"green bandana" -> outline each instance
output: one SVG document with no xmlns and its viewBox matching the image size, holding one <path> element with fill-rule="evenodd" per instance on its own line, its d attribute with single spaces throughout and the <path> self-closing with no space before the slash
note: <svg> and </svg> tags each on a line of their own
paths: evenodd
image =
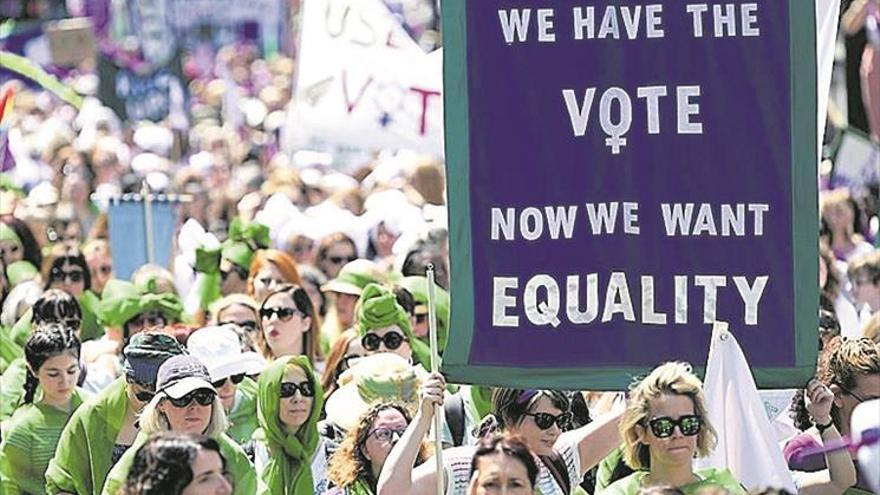
<svg viewBox="0 0 880 495">
<path fill-rule="evenodd" d="M 470 389 L 471 393 L 471 398 L 476 409 L 481 419 L 484 418 L 493 411 L 493 404 L 491 399 L 492 393 L 492 389 L 488 387 L 472 385 Z"/>
<path fill-rule="evenodd" d="M 143 293 L 136 288 L 134 284 L 121 280 L 109 280 L 105 286 L 102 299 L 96 308 L 99 320 L 103 326 L 120 327 L 137 315 L 152 310 L 160 310 L 170 323 L 179 321 L 183 308 L 181 301 L 177 295 L 170 293 L 157 294 Z"/>
<path fill-rule="evenodd" d="M 356 314 L 357 318 L 357 329 L 360 337 L 372 330 L 397 325 L 404 333 L 412 350 L 414 360 L 427 369 L 430 369 L 430 348 L 423 342 L 415 337 L 411 330 L 410 317 L 406 312 L 396 301 L 394 294 L 388 289 L 376 284 L 369 284 L 364 290 L 357 304 Z"/>
<path fill-rule="evenodd" d="M 255 252 L 260 249 L 265 249 L 269 247 L 271 243 L 269 228 L 262 224 L 255 222 L 246 223 L 237 217 L 232 220 L 229 229 L 228 238 L 222 245 L 222 257 L 239 266 L 245 268 L 249 268 Z"/>
<path fill-rule="evenodd" d="M 0 221 L 0 241 L 11 241 L 18 245 L 19 249 L 23 249 L 23 245 L 21 240 L 14 230 L 6 224 Z"/>
<path fill-rule="evenodd" d="M 34 265 L 27 261 L 21 260 L 9 264 L 6 269 L 6 276 L 11 288 L 24 281 L 31 280 L 40 275 L 40 273 Z"/>
<path fill-rule="evenodd" d="M 258 421 L 269 450 L 269 459 L 261 475 L 265 488 L 264 493 L 272 495 L 312 495 L 314 483 L 311 470 L 311 459 L 319 444 L 320 436 L 317 427 L 323 405 L 323 390 L 306 356 L 292 356 L 275 360 L 261 375 L 258 384 L 257 407 Z M 303 369 L 312 385 L 315 392 L 310 417 L 294 434 L 286 431 L 279 418 L 280 387 L 287 370 L 292 364 Z"/>
</svg>

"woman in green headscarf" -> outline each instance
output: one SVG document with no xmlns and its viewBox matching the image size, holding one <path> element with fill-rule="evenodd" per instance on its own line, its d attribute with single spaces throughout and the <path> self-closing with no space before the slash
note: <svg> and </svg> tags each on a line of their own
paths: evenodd
<svg viewBox="0 0 880 495">
<path fill-rule="evenodd" d="M 420 364 L 430 370 L 430 348 L 423 342 L 415 338 L 411 330 L 410 317 L 406 312 L 396 301 L 395 295 L 388 289 L 377 284 L 370 284 L 365 287 L 357 305 L 357 329 L 367 356 L 381 352 L 393 352 L 404 358 Z"/>
<path fill-rule="evenodd" d="M 327 454 L 324 443 L 320 437 L 317 425 L 323 406 L 323 392 L 320 382 L 306 356 L 290 356 L 275 360 L 261 375 L 258 382 L 258 397 L 257 401 L 259 429 L 254 435 L 255 441 L 256 467 L 261 482 L 257 493 L 261 495 L 310 495 L 314 493 L 323 493 L 328 487 L 326 476 Z"/>
<path fill-rule="evenodd" d="M 163 326 L 173 323 L 179 322 L 183 311 L 183 306 L 178 296 L 172 293 L 156 293 L 140 290 L 131 282 L 113 279 L 107 282 L 104 289 L 102 299 L 98 307 L 98 315 L 100 323 L 106 327 L 118 328 L 122 329 L 122 339 L 125 344 L 133 335 L 153 326 Z"/>
</svg>

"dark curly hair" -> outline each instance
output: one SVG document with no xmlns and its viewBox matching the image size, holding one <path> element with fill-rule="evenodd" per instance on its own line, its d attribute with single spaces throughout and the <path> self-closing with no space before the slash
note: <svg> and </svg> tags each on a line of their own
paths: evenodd
<svg viewBox="0 0 880 495">
<path fill-rule="evenodd" d="M 216 440 L 208 437 L 170 432 L 163 432 L 151 437 L 136 453 L 121 494 L 126 495 L 180 495 L 195 477 L 191 467 L 200 450 L 208 450 L 216 452 L 221 458 L 225 471 L 225 461 Z"/>
<path fill-rule="evenodd" d="M 29 262 L 35 267 L 41 267 L 43 258 L 42 255 L 41 247 L 38 243 L 30 227 L 22 220 L 13 216 L 3 216 L 0 220 L 13 230 L 16 234 L 21 242 L 24 252 L 23 259 Z"/>
<path fill-rule="evenodd" d="M 73 331 L 79 330 L 83 317 L 81 307 L 74 296 L 60 289 L 49 289 L 42 294 L 33 305 L 32 318 L 32 324 L 36 325 L 46 322 L 52 322 L 65 324 Z"/>
<path fill-rule="evenodd" d="M 526 469 L 528 477 L 532 487 L 534 489 L 539 471 L 539 467 L 534 457 L 525 443 L 519 436 L 506 434 L 504 435 L 494 435 L 484 438 L 478 443 L 476 451 L 473 456 L 471 464 L 471 476 L 478 470 L 480 458 L 491 456 L 495 454 L 502 454 L 517 460 L 521 462 Z"/>
<path fill-rule="evenodd" d="M 55 356 L 67 352 L 72 354 L 79 360 L 81 344 L 72 329 L 60 323 L 53 322 L 51 323 L 43 323 L 36 326 L 34 332 L 29 336 L 24 349 L 28 370 L 24 387 L 23 403 L 28 404 L 32 403 L 39 381 L 36 374 L 46 361 Z"/>
</svg>

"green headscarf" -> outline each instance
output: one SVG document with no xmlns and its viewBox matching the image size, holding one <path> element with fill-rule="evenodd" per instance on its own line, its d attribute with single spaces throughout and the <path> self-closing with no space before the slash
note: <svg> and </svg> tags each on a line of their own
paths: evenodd
<svg viewBox="0 0 880 495">
<path fill-rule="evenodd" d="M 153 310 L 161 311 L 170 322 L 179 322 L 183 309 L 182 303 L 177 295 L 170 293 L 155 294 L 142 292 L 133 284 L 127 281 L 114 279 L 107 282 L 102 295 L 102 299 L 96 308 L 99 320 L 102 325 L 112 327 L 121 327 L 128 321 L 138 314 Z"/>
<path fill-rule="evenodd" d="M 414 360 L 420 364 L 426 369 L 430 369 L 430 348 L 423 342 L 415 337 L 411 328 L 409 315 L 396 301 L 395 295 L 388 289 L 377 284 L 368 284 L 358 300 L 356 313 L 357 319 L 357 330 L 359 335 L 363 336 L 371 330 L 396 325 L 403 331 L 412 350 Z"/>
<path fill-rule="evenodd" d="M 276 360 L 262 372 L 258 382 L 257 409 L 258 421 L 261 428 L 257 433 L 265 438 L 269 451 L 269 459 L 263 471 L 260 475 L 264 486 L 262 493 L 270 495 L 311 495 L 314 491 L 314 483 L 311 470 L 311 459 L 319 445 L 320 437 L 317 427 L 323 405 L 323 389 L 306 356 L 291 356 Z M 279 418 L 280 386 L 290 366 L 296 366 L 302 369 L 312 384 L 315 392 L 309 418 L 294 434 L 286 431 Z"/>
<path fill-rule="evenodd" d="M 17 244 L 20 249 L 23 249 L 23 245 L 21 240 L 15 231 L 9 226 L 5 222 L 0 222 L 0 241 L 11 241 Z"/>
<path fill-rule="evenodd" d="M 21 260 L 9 264 L 6 268 L 6 276 L 11 288 L 24 281 L 34 279 L 40 275 L 39 270 L 31 263 L 27 261 Z"/>
<path fill-rule="evenodd" d="M 255 252 L 260 249 L 265 249 L 269 247 L 271 243 L 269 228 L 261 223 L 255 222 L 246 223 L 237 217 L 231 221 L 227 239 L 222 245 L 222 257 L 244 268 L 249 268 Z"/>
</svg>

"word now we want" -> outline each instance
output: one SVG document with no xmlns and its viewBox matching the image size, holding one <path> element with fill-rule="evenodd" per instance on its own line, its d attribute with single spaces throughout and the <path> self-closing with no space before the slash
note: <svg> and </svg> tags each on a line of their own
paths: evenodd
<svg viewBox="0 0 880 495">
<path fill-rule="evenodd" d="M 713 204 L 709 203 L 662 203 L 659 208 L 667 236 L 702 236 L 741 237 L 749 235 L 762 236 L 764 232 L 764 215 L 770 211 L 770 204 L 760 203 Z M 528 207 L 522 209 L 493 207 L 491 211 L 490 240 L 514 241 L 519 237 L 527 241 L 534 241 L 548 235 L 550 239 L 573 239 L 580 209 L 577 205 L 562 206 Z M 638 203 L 632 202 L 585 203 L 586 223 L 590 235 L 615 234 L 618 224 L 625 235 L 640 235 Z"/>
</svg>

